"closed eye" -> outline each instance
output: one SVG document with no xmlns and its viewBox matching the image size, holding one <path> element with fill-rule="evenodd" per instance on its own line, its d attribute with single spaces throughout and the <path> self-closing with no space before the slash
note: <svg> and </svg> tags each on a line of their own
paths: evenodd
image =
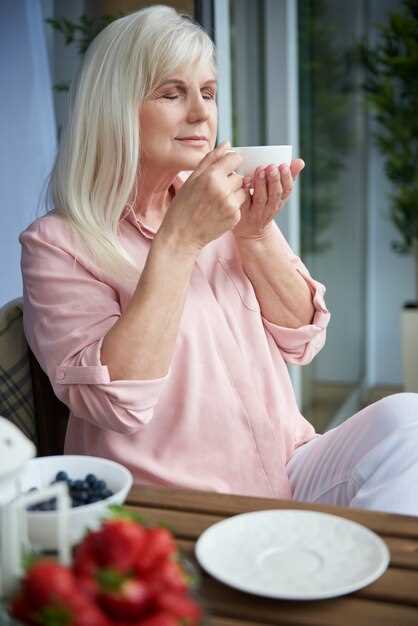
<svg viewBox="0 0 418 626">
<path fill-rule="evenodd" d="M 208 93 L 202 97 L 206 100 L 214 100 L 215 98 L 215 94 L 213 93 Z M 164 95 L 163 98 L 166 99 L 170 100 L 174 100 L 178 99 L 179 96 L 177 95 Z"/>
</svg>

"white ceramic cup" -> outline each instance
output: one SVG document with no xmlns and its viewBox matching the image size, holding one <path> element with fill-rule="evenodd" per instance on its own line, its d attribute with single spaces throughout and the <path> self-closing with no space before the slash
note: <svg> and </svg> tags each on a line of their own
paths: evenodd
<svg viewBox="0 0 418 626">
<path fill-rule="evenodd" d="M 244 159 L 237 169 L 236 172 L 242 176 L 253 175 L 253 174 L 257 167 L 266 167 L 271 164 L 275 164 L 277 166 L 284 164 L 290 165 L 292 157 L 292 145 L 276 145 L 274 146 L 254 146 L 232 147 L 232 150 L 239 153 Z"/>
</svg>

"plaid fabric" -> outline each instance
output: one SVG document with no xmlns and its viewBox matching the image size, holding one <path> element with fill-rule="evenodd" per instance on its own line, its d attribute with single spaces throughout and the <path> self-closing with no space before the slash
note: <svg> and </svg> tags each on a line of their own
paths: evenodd
<svg viewBox="0 0 418 626">
<path fill-rule="evenodd" d="M 0 309 L 0 415 L 10 420 L 32 441 L 36 444 L 35 417 L 31 377 L 28 356 L 27 345 L 23 329 L 23 303 L 21 297 L 8 303 Z"/>
</svg>

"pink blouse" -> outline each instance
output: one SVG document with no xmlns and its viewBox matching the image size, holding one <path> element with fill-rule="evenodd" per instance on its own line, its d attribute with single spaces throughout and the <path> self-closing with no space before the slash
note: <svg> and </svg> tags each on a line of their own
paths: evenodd
<svg viewBox="0 0 418 626">
<path fill-rule="evenodd" d="M 293 329 L 278 326 L 263 318 L 252 284 L 243 271 L 233 234 L 228 232 L 202 249 L 194 266 L 169 372 L 162 378 L 151 380 L 110 380 L 108 368 L 100 361 L 101 345 L 105 335 L 126 309 L 136 287 L 136 281 L 121 284 L 94 264 L 64 219 L 53 212 L 35 221 L 21 234 L 24 293 L 24 328 L 29 345 L 50 379 L 56 395 L 71 409 L 65 445 L 65 453 L 96 455 L 116 460 L 131 470 L 137 483 L 272 497 L 291 498 L 291 493 L 285 465 L 296 448 L 314 437 L 315 431 L 298 410 L 286 363 L 307 364 L 323 346 L 330 315 L 324 303 L 324 286 L 312 279 L 304 265 L 281 236 L 284 251 L 310 286 L 315 312 L 312 324 Z M 125 211 L 120 224 L 120 239 L 137 263 L 140 272 L 144 267 L 154 234 L 133 212 Z M 185 179 L 183 174 L 176 178 L 174 186 L 177 190 Z"/>
</svg>

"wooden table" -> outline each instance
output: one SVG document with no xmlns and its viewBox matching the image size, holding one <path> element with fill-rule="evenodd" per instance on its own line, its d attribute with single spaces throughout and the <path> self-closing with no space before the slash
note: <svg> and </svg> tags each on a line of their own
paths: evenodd
<svg viewBox="0 0 418 626">
<path fill-rule="evenodd" d="M 268 626 L 272 625 L 347 626 L 418 626 L 418 518 L 414 517 L 338 507 L 307 504 L 291 501 L 229 495 L 197 491 L 171 490 L 148 487 L 134 487 L 129 494 L 126 504 L 140 513 L 144 520 L 151 524 L 165 523 L 173 530 L 179 545 L 194 562 L 194 544 L 201 533 L 212 524 L 234 514 L 258 510 L 291 508 L 327 512 L 361 523 L 381 536 L 390 550 L 391 560 L 389 569 L 377 581 L 357 592 L 334 599 L 304 602 L 273 600 L 239 592 L 219 582 L 201 570 L 202 578 L 201 596 L 203 604 L 209 613 L 211 626 Z"/>
</svg>

